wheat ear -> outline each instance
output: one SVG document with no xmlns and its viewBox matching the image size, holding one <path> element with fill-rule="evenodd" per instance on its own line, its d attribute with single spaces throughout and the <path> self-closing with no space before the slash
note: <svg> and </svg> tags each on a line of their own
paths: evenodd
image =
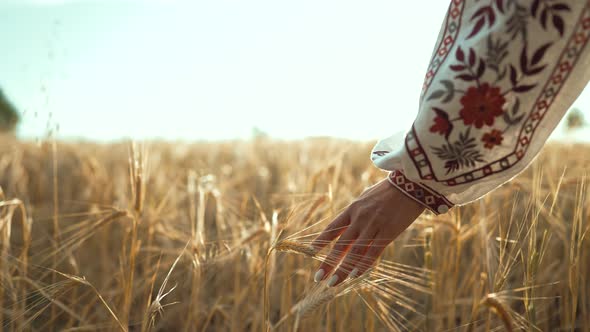
<svg viewBox="0 0 590 332">
<path fill-rule="evenodd" d="M 290 240 L 282 240 L 277 243 L 273 248 L 274 250 L 282 252 L 288 252 L 302 254 L 309 257 L 315 257 L 318 252 L 313 246 Z"/>
</svg>

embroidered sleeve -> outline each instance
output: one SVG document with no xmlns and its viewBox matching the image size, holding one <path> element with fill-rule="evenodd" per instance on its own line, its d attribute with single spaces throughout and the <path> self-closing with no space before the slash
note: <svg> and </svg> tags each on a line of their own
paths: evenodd
<svg viewBox="0 0 590 332">
<path fill-rule="evenodd" d="M 381 141 L 373 149 L 371 157 L 376 166 L 391 171 L 389 179 L 392 184 L 436 213 L 444 213 L 455 204 L 462 204 L 478 199 L 518 174 L 534 159 L 557 124 L 590 79 L 590 0 L 541 0 L 523 1 L 501 0 L 452 0 L 437 42 L 424 82 L 418 114 L 411 128 L 401 141 L 392 137 Z"/>
</svg>

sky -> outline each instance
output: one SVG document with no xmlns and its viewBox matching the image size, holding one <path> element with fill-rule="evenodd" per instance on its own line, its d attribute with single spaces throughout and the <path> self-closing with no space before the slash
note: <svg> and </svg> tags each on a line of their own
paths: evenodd
<svg viewBox="0 0 590 332">
<path fill-rule="evenodd" d="M 402 8 L 398 1 L 301 0 L 293 1 L 259 0 L 0 0 L 0 86 L 24 116 L 18 134 L 25 138 L 40 138 L 56 127 L 58 138 L 108 141 L 126 138 L 183 140 L 204 139 L 215 140 L 250 137 L 254 126 L 273 137 L 289 139 L 310 136 L 330 136 L 367 140 L 385 137 L 407 129 L 416 115 L 422 81 L 448 2 L 439 0 L 406 1 Z M 590 112 L 590 87 L 573 106 Z"/>
</svg>

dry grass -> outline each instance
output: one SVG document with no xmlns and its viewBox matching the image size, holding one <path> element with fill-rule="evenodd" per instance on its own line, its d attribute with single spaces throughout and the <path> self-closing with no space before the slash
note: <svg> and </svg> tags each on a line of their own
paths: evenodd
<svg viewBox="0 0 590 332">
<path fill-rule="evenodd" d="M 380 264 L 361 277 L 348 280 L 334 289 L 312 281 L 314 271 L 327 252 L 317 252 L 309 245 L 321 229 L 364 188 L 385 176 L 371 165 L 367 157 L 371 144 L 319 139 L 296 142 L 265 141 L 198 144 L 103 145 L 50 142 L 37 145 L 1 138 L 0 156 L 0 322 L 4 331 L 262 331 L 266 329 L 280 331 L 590 331 L 590 199 L 588 181 L 590 150 L 588 146 L 549 146 L 529 170 L 482 200 L 439 217 L 426 213 L 387 250 Z"/>
</svg>

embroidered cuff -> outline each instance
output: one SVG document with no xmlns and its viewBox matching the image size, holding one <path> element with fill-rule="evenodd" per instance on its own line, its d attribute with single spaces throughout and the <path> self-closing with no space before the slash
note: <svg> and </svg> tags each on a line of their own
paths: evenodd
<svg viewBox="0 0 590 332">
<path fill-rule="evenodd" d="M 445 213 L 455 205 L 450 202 L 442 195 L 433 190 L 424 184 L 411 181 L 399 170 L 396 170 L 389 173 L 388 179 L 390 183 L 406 195 L 427 208 L 437 215 Z"/>
</svg>

